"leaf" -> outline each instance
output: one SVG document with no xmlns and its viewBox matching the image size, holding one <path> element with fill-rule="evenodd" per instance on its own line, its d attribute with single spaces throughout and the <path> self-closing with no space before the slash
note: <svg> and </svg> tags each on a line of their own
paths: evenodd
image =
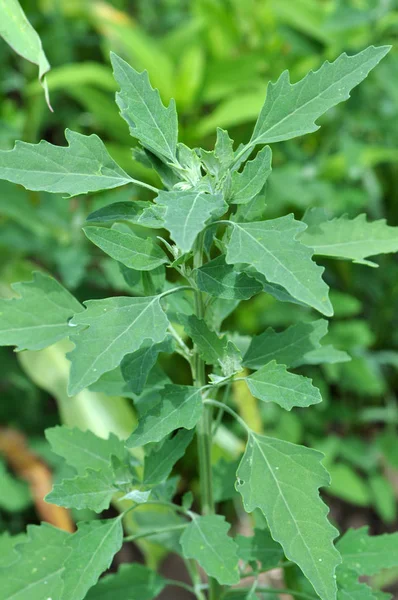
<svg viewBox="0 0 398 600">
<path fill-rule="evenodd" d="M 263 572 L 277 567 L 279 562 L 283 557 L 283 549 L 278 543 L 273 540 L 268 530 L 256 529 L 254 531 L 254 535 L 249 537 L 239 535 L 234 539 L 238 546 L 238 557 L 247 563 L 254 561 L 259 561 Z"/>
<path fill-rule="evenodd" d="M 102 572 L 109 568 L 116 553 L 121 548 L 123 540 L 123 531 L 121 517 L 103 521 L 95 520 L 78 524 L 78 530 L 68 539 L 68 547 L 72 549 L 72 552 L 65 562 L 64 585 L 64 591 L 61 600 L 83 600 L 91 587 L 96 584 Z"/>
<path fill-rule="evenodd" d="M 202 401 L 200 389 L 190 386 L 169 384 L 164 389 L 161 393 L 161 401 L 143 415 L 136 429 L 127 440 L 127 446 L 131 448 L 143 445 L 152 442 L 157 442 L 173 431 L 181 427 L 187 429 L 191 429 L 195 426 L 201 415 L 202 411 Z"/>
<path fill-rule="evenodd" d="M 140 225 L 144 227 L 158 229 L 164 227 L 161 207 L 149 202 L 140 201 L 118 202 L 107 205 L 93 212 L 87 217 L 86 222 L 90 224 L 93 223 L 111 223 L 119 221 L 127 221 L 133 224 Z"/>
<path fill-rule="evenodd" d="M 238 469 L 236 489 L 242 496 L 245 510 L 250 513 L 258 507 L 265 516 L 273 539 L 281 544 L 287 557 L 299 566 L 322 600 L 336 600 L 336 584 L 334 573 L 337 565 L 341 562 L 339 554 L 332 544 L 337 532 L 327 519 L 328 509 L 319 496 L 318 488 L 329 484 L 329 476 L 321 464 L 322 454 L 314 450 L 284 441 L 259 435 L 251 431 L 245 453 Z"/>
<path fill-rule="evenodd" d="M 208 575 L 215 578 L 222 585 L 232 585 L 239 582 L 237 547 L 232 538 L 228 536 L 228 531 L 231 527 L 225 520 L 223 516 L 217 515 L 211 515 L 207 516 L 195 516 L 191 522 L 184 531 L 180 539 L 183 550 L 184 557 L 197 560 L 200 565 Z"/>
<path fill-rule="evenodd" d="M 262 286 L 260 282 L 230 265 L 226 264 L 224 255 L 220 256 L 208 262 L 200 268 L 193 271 L 193 275 L 196 279 L 197 284 L 200 290 L 216 297 L 230 300 L 234 299 L 245 300 L 262 291 Z"/>
<path fill-rule="evenodd" d="M 305 407 L 319 403 L 323 400 L 318 389 L 313 386 L 310 379 L 297 374 L 289 373 L 284 365 L 276 364 L 278 363 L 274 360 L 246 378 L 246 381 L 253 396 L 263 401 L 270 402 L 274 402 L 287 410 L 291 410 L 294 406 Z"/>
<path fill-rule="evenodd" d="M 362 527 L 358 529 L 349 529 L 339 541 L 337 547 L 342 556 L 344 569 L 346 568 L 356 572 L 358 576 L 366 575 L 371 576 L 385 569 L 393 568 L 398 566 L 398 533 L 385 534 L 374 536 L 370 536 L 368 532 L 368 527 Z"/>
<path fill-rule="evenodd" d="M 258 369 L 272 360 L 289 367 L 297 367 L 307 363 L 307 355 L 321 348 L 320 341 L 327 333 L 328 323 L 323 318 L 309 323 L 300 322 L 279 333 L 270 328 L 261 334 L 253 338 L 249 347 L 243 359 L 243 365 L 252 369 Z"/>
<path fill-rule="evenodd" d="M 105 575 L 88 593 L 85 600 L 151 600 L 156 599 L 166 585 L 165 579 L 154 571 L 143 565 L 136 563 L 132 564 L 121 564 L 116 574 Z"/>
<path fill-rule="evenodd" d="M 139 73 L 123 60 L 115 54 L 111 52 L 111 60 L 115 78 L 121 89 L 116 95 L 116 101 L 119 107 L 122 118 L 128 123 L 131 135 L 139 140 L 143 146 L 159 156 L 172 162 L 176 162 L 176 151 L 178 135 L 178 127 L 177 114 L 174 100 L 171 100 L 167 108 L 162 104 L 158 90 L 154 90 L 150 84 L 147 72 Z"/>
<path fill-rule="evenodd" d="M 212 216 L 221 216 L 226 211 L 227 207 L 221 195 L 214 195 L 206 193 L 203 191 L 175 191 L 165 192 L 161 191 L 155 199 L 157 204 L 165 208 L 164 221 L 164 225 L 169 232 L 173 240 L 184 253 L 191 250 L 197 236 L 203 229 Z"/>
<path fill-rule="evenodd" d="M 126 453 L 124 442 L 111 433 L 108 439 L 104 439 L 96 436 L 89 430 L 83 431 L 77 428 L 71 428 L 64 426 L 56 426 L 45 430 L 45 435 L 54 453 L 64 458 L 68 465 L 72 466 L 76 470 L 79 475 L 84 475 L 87 468 L 98 471 L 108 468 L 111 462 L 111 457 L 114 456 L 124 462 Z"/>
<path fill-rule="evenodd" d="M 367 222 L 366 215 L 362 214 L 354 219 L 344 216 L 317 224 L 310 225 L 300 238 L 302 243 L 314 249 L 314 254 L 352 260 L 356 263 L 364 264 L 370 266 L 377 266 L 377 264 L 367 260 L 366 257 L 384 253 L 398 252 L 398 227 L 389 227 L 384 219 L 372 222 Z"/>
<path fill-rule="evenodd" d="M 216 141 L 214 151 L 214 155 L 218 160 L 220 165 L 223 170 L 228 169 L 234 158 L 233 144 L 233 140 L 229 137 L 228 132 L 218 127 L 217 126 L 216 135 Z"/>
<path fill-rule="evenodd" d="M 71 550 L 66 544 L 72 535 L 44 523 L 39 526 L 27 525 L 27 538 L 25 542 L 15 547 L 19 556 L 18 560 L 0 569 L 0 587 L 3 600 L 41 600 L 49 598 L 63 598 L 62 593 L 64 586 L 62 579 L 65 571 L 65 562 L 70 554 Z"/>
<path fill-rule="evenodd" d="M 144 468 L 144 483 L 149 484 L 153 484 L 160 483 L 165 480 L 169 476 L 174 465 L 184 455 L 187 448 L 193 438 L 194 432 L 191 430 L 186 430 L 182 429 L 175 436 L 167 440 L 157 449 L 153 449 L 145 459 Z"/>
<path fill-rule="evenodd" d="M 17 545 L 19 545 L 27 540 L 27 535 L 24 533 L 22 533 L 12 536 L 6 531 L 0 534 L 0 582 L 1 580 L 1 569 L 10 565 L 18 560 L 20 555 L 16 549 Z"/>
<path fill-rule="evenodd" d="M 187 334 L 192 340 L 196 346 L 197 351 L 203 360 L 208 364 L 218 364 L 225 352 L 226 348 L 226 340 L 219 337 L 214 331 L 210 330 L 205 320 L 204 319 L 200 319 L 195 315 L 179 315 L 179 319 L 183 326 Z"/>
<path fill-rule="evenodd" d="M 99 300 L 90 300 L 85 302 L 86 310 L 73 318 L 72 325 L 86 325 L 87 327 L 77 335 L 70 338 L 75 343 L 75 348 L 68 356 L 72 363 L 68 391 L 70 395 L 75 395 L 81 390 L 98 380 L 102 374 L 112 370 L 119 365 L 124 356 L 140 348 L 143 341 L 149 339 L 156 343 L 164 340 L 169 322 L 160 305 L 159 295 L 145 298 L 115 297 Z"/>
<path fill-rule="evenodd" d="M 95 471 L 91 469 L 87 469 L 85 476 L 78 476 L 71 479 L 64 479 L 58 484 L 54 484 L 52 491 L 45 498 L 46 502 L 69 508 L 84 509 L 89 509 L 98 513 L 108 508 L 113 496 L 118 490 L 114 483 L 114 473 L 109 467 L 100 471 Z"/>
<path fill-rule="evenodd" d="M 98 136 L 94 134 L 87 136 L 66 129 L 65 136 L 69 145 L 65 147 L 55 146 L 43 140 L 37 145 L 19 141 L 15 143 L 14 149 L 7 151 L 0 151 L 0 178 L 15 183 L 20 184 L 29 190 L 68 194 L 69 197 L 105 189 L 110 189 L 130 183 L 134 180 L 121 169 L 109 155 L 103 143 Z"/>
<path fill-rule="evenodd" d="M 326 61 L 317 72 L 311 72 L 298 82 L 291 85 L 288 71 L 283 72 L 276 83 L 269 83 L 265 102 L 256 123 L 249 145 L 272 143 L 289 139 L 316 131 L 320 127 L 314 123 L 320 116 L 332 107 L 341 102 L 348 99 L 350 90 L 357 86 L 390 50 L 390 46 L 377 47 L 371 46 L 365 50 L 353 56 L 348 56 L 344 53 L 332 63 Z"/>
<path fill-rule="evenodd" d="M 295 239 L 305 227 L 304 223 L 296 222 L 292 214 L 275 219 L 261 222 L 244 223 L 233 223 L 233 230 L 228 245 L 226 260 L 228 264 L 246 263 L 252 266 L 259 272 L 263 274 L 269 282 L 279 284 L 295 298 L 329 316 L 333 314 L 332 306 L 328 297 L 328 287 L 321 277 L 324 269 L 315 264 L 311 259 L 312 251 Z"/>
<path fill-rule="evenodd" d="M 117 229 L 117 227 L 110 229 L 104 227 L 86 226 L 83 230 L 88 239 L 100 248 L 112 258 L 120 262 L 130 268 L 142 271 L 148 271 L 156 268 L 163 264 L 168 262 L 168 258 L 163 251 L 155 242 L 151 237 L 143 238 L 135 235 L 132 231 L 127 233 L 123 228 L 123 231 Z"/>
<path fill-rule="evenodd" d="M 271 166 L 272 154 L 268 145 L 260 151 L 252 161 L 247 162 L 242 172 L 235 172 L 232 174 L 231 191 L 231 197 L 230 202 L 234 204 L 247 204 L 261 192 L 272 170 Z"/>
<path fill-rule="evenodd" d="M 216 332 L 211 330 L 204 319 L 200 319 L 194 315 L 179 315 L 179 319 L 187 333 L 194 343 L 197 351 L 205 363 L 221 367 L 224 376 L 228 376 L 240 369 L 241 359 L 240 353 L 234 344 L 225 337 L 219 337 Z"/>
<path fill-rule="evenodd" d="M 32 281 L 12 284 L 12 289 L 21 297 L 10 299 L 0 299 L 0 345 L 15 345 L 17 350 L 41 350 L 68 336 L 71 331 L 68 321 L 74 314 L 83 310 L 82 305 L 59 283 L 55 279 L 39 272 L 34 272 Z"/>
<path fill-rule="evenodd" d="M 380 592 L 376 592 L 365 583 L 360 583 L 358 580 L 358 575 L 353 571 L 347 568 L 343 565 L 338 566 L 337 573 L 337 581 L 338 587 L 337 600 L 378 600 Z M 387 599 L 391 597 L 388 595 L 383 597 Z"/>
<path fill-rule="evenodd" d="M 126 356 L 122 361 L 120 366 L 122 375 L 126 383 L 124 387 L 126 392 L 132 392 L 136 394 L 141 394 L 145 386 L 149 374 L 156 362 L 160 352 L 172 353 L 174 349 L 174 342 L 170 335 L 163 342 L 155 344 L 149 341 L 148 345 L 143 344 L 141 348 L 135 352 Z"/>
<path fill-rule="evenodd" d="M 0 24 L 0 36 L 12 47 L 14 51 L 27 60 L 35 64 L 39 67 L 39 80 L 44 90 L 46 102 L 50 108 L 47 84 L 45 78 L 46 73 L 51 69 L 43 49 L 41 41 L 39 36 L 28 20 L 20 4 L 17 0 L 1 0 L 0 7 L 1 5 L 2 18 Z"/>
</svg>

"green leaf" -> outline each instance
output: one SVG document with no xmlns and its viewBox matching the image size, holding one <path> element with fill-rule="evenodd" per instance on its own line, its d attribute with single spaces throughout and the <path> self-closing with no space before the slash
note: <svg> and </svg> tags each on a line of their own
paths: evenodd
<svg viewBox="0 0 398 600">
<path fill-rule="evenodd" d="M 95 211 L 88 216 L 86 220 L 87 223 L 111 223 L 119 221 L 127 221 L 133 224 L 140 225 L 144 227 L 158 229 L 163 227 L 163 212 L 160 206 L 154 205 L 152 202 L 136 201 L 126 202 L 118 202 L 107 205 Z"/>
<path fill-rule="evenodd" d="M 294 406 L 305 407 L 319 403 L 323 400 L 318 389 L 313 386 L 310 379 L 297 374 L 289 373 L 284 365 L 277 364 L 275 359 L 245 379 L 253 396 L 265 402 L 274 402 L 287 410 L 291 410 Z"/>
<path fill-rule="evenodd" d="M 15 183 L 20 184 L 29 190 L 68 194 L 70 197 L 95 191 L 114 188 L 135 181 L 121 169 L 109 155 L 103 143 L 98 136 L 94 134 L 87 136 L 66 129 L 65 136 L 69 145 L 65 147 L 56 146 L 44 141 L 36 145 L 19 141 L 15 143 L 14 149 L 7 151 L 0 151 L 0 178 Z"/>
<path fill-rule="evenodd" d="M 68 356 L 72 362 L 69 385 L 69 394 L 73 395 L 98 380 L 101 375 L 117 367 L 125 355 L 129 354 L 140 348 L 144 340 L 151 340 L 156 343 L 164 340 L 169 322 L 160 305 L 159 296 L 141 298 L 115 297 L 99 300 L 90 300 L 85 302 L 86 310 L 73 318 L 72 325 L 83 325 L 88 326 L 77 335 L 70 337 L 76 347 Z"/>
<path fill-rule="evenodd" d="M 231 189 L 231 197 L 230 202 L 234 204 L 247 204 L 261 192 L 272 170 L 271 166 L 272 154 L 268 145 L 260 151 L 252 161 L 247 162 L 241 173 L 235 171 L 232 176 Z"/>
<path fill-rule="evenodd" d="M 116 574 L 105 575 L 88 593 L 85 600 L 151 600 L 156 599 L 166 585 L 165 579 L 154 571 L 140 564 L 135 563 L 133 564 L 122 564 L 119 568 Z"/>
<path fill-rule="evenodd" d="M 360 583 L 358 580 L 358 575 L 353 571 L 347 568 L 343 565 L 338 566 L 337 573 L 337 581 L 338 587 L 337 600 L 376 600 L 381 596 L 377 595 L 381 592 L 375 592 L 365 583 Z M 386 598 L 386 600 L 391 597 L 388 594 Z"/>
<path fill-rule="evenodd" d="M 228 245 L 226 263 L 247 263 L 264 275 L 269 282 L 279 284 L 295 298 L 329 316 L 333 314 L 332 306 L 328 297 L 328 287 L 321 277 L 324 269 L 315 264 L 311 259 L 313 254 L 311 250 L 296 240 L 297 235 L 305 228 L 304 224 L 295 220 L 292 214 L 275 219 L 261 222 L 244 223 L 233 223 L 233 230 Z"/>
<path fill-rule="evenodd" d="M 197 284 L 200 290 L 207 293 L 212 296 L 224 299 L 232 300 L 234 299 L 245 300 L 262 291 L 263 287 L 260 282 L 245 273 L 235 269 L 232 265 L 226 265 L 225 256 L 222 255 L 210 261 L 198 269 L 193 270 L 193 275 L 196 279 Z"/>
<path fill-rule="evenodd" d="M 257 561 L 261 563 L 261 570 L 266 571 L 277 567 L 279 562 L 283 557 L 283 550 L 281 546 L 273 540 L 268 530 L 256 529 L 254 531 L 254 535 L 249 537 L 238 535 L 235 539 L 238 546 L 238 557 L 247 563 Z"/>
<path fill-rule="evenodd" d="M 33 281 L 12 284 L 12 288 L 20 297 L 7 300 L 0 298 L 0 345 L 16 345 L 18 350 L 41 350 L 70 335 L 71 331 L 68 321 L 74 314 L 83 310 L 82 305 L 60 284 L 53 278 L 36 271 L 33 276 Z"/>
<path fill-rule="evenodd" d="M 245 510 L 250 513 L 258 507 L 266 518 L 273 539 L 281 544 L 287 557 L 299 566 L 322 600 L 336 600 L 336 583 L 334 575 L 336 567 L 340 562 L 340 555 L 332 544 L 337 532 L 327 519 L 328 509 L 319 496 L 318 488 L 329 484 L 329 476 L 321 464 L 322 454 L 314 450 L 284 441 L 259 435 L 251 432 L 245 453 L 238 469 L 236 489 L 242 496 Z"/>
<path fill-rule="evenodd" d="M 163 264 L 168 262 L 168 258 L 163 251 L 155 242 L 151 237 L 143 238 L 136 235 L 131 231 L 118 230 L 117 225 L 112 230 L 104 227 L 86 226 L 83 230 L 88 239 L 100 248 L 112 258 L 120 262 L 130 268 L 142 271 L 148 271 L 156 268 Z"/>
<path fill-rule="evenodd" d="M 119 490 L 114 483 L 114 472 L 109 467 L 100 471 L 95 471 L 91 469 L 87 469 L 85 476 L 78 476 L 71 479 L 64 479 L 58 484 L 54 484 L 52 491 L 45 498 L 46 502 L 69 508 L 84 509 L 89 509 L 98 513 L 108 508 L 113 496 Z"/>
<path fill-rule="evenodd" d="M 217 126 L 216 137 L 216 141 L 214 151 L 214 155 L 219 162 L 221 169 L 225 170 L 229 167 L 232 162 L 234 158 L 233 144 L 233 140 L 229 137 L 228 132 L 218 127 Z"/>
<path fill-rule="evenodd" d="M 0 582 L 1 596 L 3 600 L 41 600 L 49 598 L 59 599 L 64 598 L 62 592 L 64 588 L 63 577 L 65 573 L 65 564 L 71 552 L 70 547 L 66 544 L 72 536 L 64 531 L 55 528 L 48 524 L 44 523 L 39 526 L 28 525 L 26 542 L 16 546 L 16 550 L 19 555 L 18 560 L 0 569 Z M 77 596 L 74 600 L 78 600 Z"/>
<path fill-rule="evenodd" d="M 68 538 L 68 546 L 73 551 L 64 563 L 65 569 L 64 578 L 64 591 L 61 600 L 83 600 L 91 587 L 96 584 L 102 572 L 109 568 L 116 553 L 121 548 L 123 540 L 123 531 L 121 517 L 101 521 L 94 521 L 79 523 L 77 532 Z"/>
<path fill-rule="evenodd" d="M 364 264 L 370 266 L 377 266 L 377 264 L 364 259 L 370 256 L 398 251 L 398 227 L 389 227 L 384 219 L 372 222 L 367 222 L 366 215 L 362 214 L 354 219 L 343 216 L 332 220 L 310 225 L 300 238 L 301 243 L 313 248 L 315 255 L 328 256 L 338 258 L 352 260 L 356 263 Z"/>
<path fill-rule="evenodd" d="M 127 441 L 127 446 L 131 448 L 143 445 L 152 442 L 158 442 L 171 432 L 181 427 L 187 429 L 191 429 L 195 426 L 201 415 L 202 411 L 202 402 L 201 393 L 199 389 L 192 386 L 178 385 L 166 385 L 164 389 L 161 393 L 161 401 L 143 415 L 136 429 L 131 435 Z"/>
<path fill-rule="evenodd" d="M 307 356 L 321 348 L 320 341 L 327 333 L 328 323 L 323 318 L 309 323 L 300 322 L 279 333 L 269 328 L 261 334 L 253 338 L 243 360 L 243 365 L 253 369 L 258 369 L 272 360 L 289 367 L 297 367 L 301 365 L 308 364 Z"/>
<path fill-rule="evenodd" d="M 232 585 L 239 582 L 237 547 L 232 538 L 228 536 L 228 531 L 231 527 L 225 520 L 223 516 L 217 515 L 212 515 L 208 516 L 195 516 L 191 522 L 184 531 L 180 539 L 183 550 L 184 557 L 197 560 L 200 565 L 209 576 L 216 578 L 221 585 Z"/>
<path fill-rule="evenodd" d="M 353 56 L 348 56 L 344 53 L 332 63 L 325 62 L 319 70 L 308 74 L 296 84 L 291 85 L 288 71 L 284 71 L 277 81 L 268 85 L 266 99 L 255 126 L 249 145 L 271 143 L 286 140 L 315 131 L 320 127 L 314 123 L 320 116 L 332 107 L 341 102 L 348 99 L 350 90 L 357 86 L 390 50 L 391 46 L 371 47 Z"/>
<path fill-rule="evenodd" d="M 187 334 L 192 340 L 196 346 L 198 352 L 202 359 L 208 364 L 218 364 L 219 360 L 223 357 L 226 347 L 226 340 L 219 337 L 215 332 L 210 330 L 205 320 L 204 319 L 200 319 L 195 315 L 179 315 L 179 319 L 183 326 Z"/>
<path fill-rule="evenodd" d="M 174 465 L 185 453 L 186 449 L 193 439 L 194 431 L 182 429 L 175 436 L 159 444 L 159 448 L 152 449 L 149 455 L 145 458 L 144 469 L 144 483 L 149 484 L 153 484 L 160 483 L 167 479 Z"/>
<path fill-rule="evenodd" d="M 371 537 L 368 533 L 368 527 L 364 527 L 357 529 L 349 529 L 336 545 L 342 557 L 344 567 L 353 571 L 359 576 L 365 575 L 370 577 L 384 569 L 392 568 L 398 566 L 398 533 L 386 534 Z"/>
<path fill-rule="evenodd" d="M 186 332 L 194 343 L 197 351 L 205 363 L 221 367 L 224 376 L 228 376 L 241 369 L 241 358 L 240 353 L 234 344 L 225 337 L 219 337 L 216 332 L 210 330 L 205 320 L 199 318 L 194 315 L 179 315 L 179 320 L 183 325 Z"/>
<path fill-rule="evenodd" d="M 27 537 L 25 533 L 22 533 L 12 536 L 6 531 L 0 535 L 0 582 L 1 580 L 1 569 L 10 565 L 18 560 L 20 555 L 16 548 L 19 545 L 27 541 Z"/>
<path fill-rule="evenodd" d="M 50 108 L 47 84 L 45 78 L 45 74 L 49 71 L 50 67 L 39 36 L 28 20 L 20 4 L 17 0 L 1 0 L 1 6 L 2 18 L 0 24 L 0 36 L 12 47 L 14 51 L 27 60 L 35 64 L 39 67 L 39 79 L 44 91 L 47 104 Z"/>
<path fill-rule="evenodd" d="M 116 101 L 119 107 L 121 116 L 128 123 L 131 135 L 139 140 L 143 146 L 160 157 L 176 163 L 176 151 L 178 135 L 178 127 L 177 114 L 174 100 L 171 100 L 167 109 L 162 103 L 158 90 L 154 90 L 150 84 L 147 72 L 139 73 L 123 60 L 115 54 L 111 52 L 111 60 L 115 78 L 121 89 L 116 95 Z"/>
<path fill-rule="evenodd" d="M 111 433 L 108 439 L 99 438 L 89 430 L 83 431 L 77 428 L 71 428 L 64 426 L 57 426 L 45 430 L 46 437 L 51 446 L 52 451 L 56 454 L 64 458 L 68 465 L 72 466 L 76 470 L 79 475 L 84 475 L 86 469 L 91 469 L 97 471 L 101 471 L 108 468 L 111 462 L 111 457 L 115 456 L 121 461 L 125 460 L 126 456 L 125 443 Z"/>
<path fill-rule="evenodd" d="M 212 216 L 221 216 L 226 211 L 227 207 L 221 195 L 214 195 L 206 193 L 203 191 L 177 191 L 165 192 L 161 191 L 155 199 L 156 203 L 165 208 L 164 221 L 164 225 L 170 233 L 172 239 L 183 252 L 189 252 L 192 248 L 197 236 L 203 229 Z"/>
<path fill-rule="evenodd" d="M 133 353 L 126 356 L 122 361 L 120 367 L 123 378 L 127 384 L 124 387 L 126 392 L 132 392 L 136 394 L 141 394 L 145 386 L 149 374 L 156 362 L 160 352 L 172 353 L 174 349 L 174 342 L 170 335 L 163 342 L 155 344 L 149 342 L 147 346 L 144 344 L 140 349 Z"/>
</svg>

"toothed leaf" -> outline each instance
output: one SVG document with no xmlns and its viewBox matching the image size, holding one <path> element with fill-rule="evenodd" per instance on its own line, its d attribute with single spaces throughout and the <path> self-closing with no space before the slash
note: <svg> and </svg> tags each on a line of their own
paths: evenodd
<svg viewBox="0 0 398 600">
<path fill-rule="evenodd" d="M 314 450 L 284 441 L 259 435 L 251 432 L 245 453 L 238 469 L 236 489 L 242 496 L 244 506 L 247 513 L 259 508 L 266 518 L 273 539 L 281 544 L 288 559 L 294 561 L 307 577 L 322 600 L 336 600 L 336 590 L 335 569 L 341 561 L 339 553 L 333 546 L 333 540 L 338 532 L 330 523 L 327 518 L 328 509 L 319 496 L 319 488 L 329 484 L 329 476 L 321 464 L 322 454 Z"/>
<path fill-rule="evenodd" d="M 84 388 L 97 381 L 102 374 L 112 370 L 119 365 L 124 356 L 140 348 L 144 340 L 152 340 L 155 344 L 164 340 L 169 322 L 161 307 L 159 296 L 141 298 L 115 297 L 99 300 L 90 300 L 85 303 L 87 309 L 74 317 L 71 324 L 86 326 L 79 334 L 71 338 L 76 347 L 68 356 L 72 363 L 70 375 L 69 388 L 70 395 L 74 395 Z"/>
<path fill-rule="evenodd" d="M 390 50 L 390 46 L 377 47 L 371 46 L 365 50 L 353 56 L 348 56 L 344 53 L 332 63 L 325 62 L 318 71 L 311 72 L 298 82 L 292 85 L 288 71 L 284 71 L 277 81 L 268 85 L 266 99 L 257 121 L 250 141 L 250 145 L 271 143 L 286 140 L 316 131 L 319 127 L 315 122 L 320 116 L 332 107 L 349 98 L 351 90 L 360 83 Z"/>
<path fill-rule="evenodd" d="M 53 145 L 46 141 L 42 141 L 37 144 L 32 144 L 20 141 L 16 142 L 14 149 L 7 151 L 0 151 L 0 178 L 23 186 L 29 190 L 66 194 L 70 197 L 91 192 L 118 187 L 132 182 L 131 177 L 121 169 L 111 157 L 103 143 L 98 136 L 94 134 L 87 136 L 67 129 L 64 134 L 69 145 L 65 147 Z"/>
</svg>

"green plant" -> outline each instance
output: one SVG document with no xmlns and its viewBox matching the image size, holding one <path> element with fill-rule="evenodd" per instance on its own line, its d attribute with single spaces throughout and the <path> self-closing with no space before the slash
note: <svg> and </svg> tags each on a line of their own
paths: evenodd
<svg viewBox="0 0 398 600">
<path fill-rule="evenodd" d="M 37 145 L 18 142 L 13 150 L 0 152 L 0 177 L 30 189 L 75 196 L 132 184 L 156 194 L 154 201 L 115 202 L 91 213 L 84 228 L 87 238 L 118 263 L 131 295 L 85 301 L 85 307 L 52 277 L 38 271 L 31 282 L 14 284 L 17 298 L 0 301 L 0 344 L 37 352 L 67 337 L 71 339 L 69 393 L 74 396 L 86 388 L 134 398 L 139 424 L 125 442 L 112 435 L 107 439 L 64 426 L 46 430 L 53 451 L 68 463 L 70 473 L 54 486 L 46 501 L 62 506 L 101 513 L 113 502 L 121 514 L 114 518 L 81 522 L 76 533 L 68 534 L 45 524 L 29 527 L 24 539 L 1 538 L 7 552 L 0 568 L 0 579 L 5 598 L 77 600 L 101 598 L 155 598 L 166 585 L 183 585 L 198 598 L 252 598 L 289 593 L 298 598 L 320 598 L 324 600 L 385 597 L 357 579 L 398 564 L 396 534 L 371 538 L 366 530 L 348 531 L 334 547 L 337 531 L 327 519 L 327 509 L 318 492 L 330 482 L 319 451 L 258 433 L 232 408 L 231 387 L 241 381 L 260 402 L 272 402 L 287 410 L 319 404 L 322 396 L 310 380 L 294 371 L 301 366 L 345 362 L 349 355 L 321 342 L 327 332 L 327 320 L 314 318 L 311 309 L 331 318 L 333 311 L 322 269 L 311 259 L 314 255 L 371 264 L 367 257 L 398 250 L 398 233 L 383 221 L 367 222 L 366 217 L 327 219 L 323 211 L 312 210 L 299 222 L 291 214 L 266 220 L 263 190 L 271 170 L 271 149 L 267 145 L 316 131 L 316 119 L 348 96 L 388 52 L 388 46 L 369 49 L 350 57 L 344 54 L 292 85 L 287 71 L 269 89 L 249 143 L 234 149 L 227 132 L 218 128 L 215 150 L 191 149 L 178 142 L 177 112 L 173 101 L 165 108 L 145 73 L 138 73 L 116 55 L 111 58 L 120 90 L 116 97 L 120 112 L 142 149 L 135 156 L 155 169 L 164 184 L 163 191 L 133 178 L 117 165 L 99 138 L 66 131 L 67 148 L 41 142 Z M 307 319 L 278 334 L 270 328 L 250 340 L 220 328 L 241 301 L 265 292 L 281 302 L 307 307 Z M 148 568 L 137 564 L 123 565 L 118 572 L 98 581 L 124 540 L 145 540 L 182 555 L 192 580 L 190 584 L 167 580 Z M 212 466 L 212 450 L 223 425 L 247 436 L 247 445 L 238 465 L 229 462 L 216 472 Z M 254 519 L 253 537 L 228 536 L 229 526 L 215 502 L 235 495 Z M 200 493 L 193 482 L 179 504 L 175 499 L 177 481 L 171 470 L 190 447 L 196 433 Z M 175 353 L 189 365 L 192 380 L 188 382 L 184 370 L 179 380 L 172 383 L 163 367 L 164 355 Z M 284 568 L 291 590 L 277 589 L 260 585 L 259 574 L 275 567 Z M 135 532 L 123 538 L 123 521 L 133 518 Z M 250 588 L 233 586 L 251 575 Z M 199 566 L 208 574 L 208 584 L 200 581 Z M 298 566 L 308 582 L 304 584 L 294 566 Z M 250 156 L 258 145 L 264 146 L 251 161 Z M 224 489 L 215 491 L 215 481 Z"/>
</svg>

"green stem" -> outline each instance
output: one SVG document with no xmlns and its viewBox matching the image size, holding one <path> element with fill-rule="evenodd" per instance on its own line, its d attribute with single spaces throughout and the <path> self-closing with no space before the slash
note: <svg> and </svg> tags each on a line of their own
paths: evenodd
<svg viewBox="0 0 398 600">
<path fill-rule="evenodd" d="M 193 560 L 187 559 L 183 559 L 187 570 L 191 578 L 193 585 L 194 593 L 197 599 L 198 600 L 206 600 L 204 594 L 202 590 L 202 586 L 198 567 L 197 563 Z"/>
<path fill-rule="evenodd" d="M 202 514 L 207 515 L 215 514 L 215 508 L 213 494 L 213 488 L 211 458 L 212 438 L 212 429 L 213 411 L 211 405 L 204 403 L 202 416 L 196 427 L 198 450 Z M 193 358 L 193 372 L 195 385 L 202 388 L 206 385 L 205 365 L 196 349 L 194 347 Z M 198 268 L 202 266 L 203 262 L 203 234 L 199 234 L 196 244 L 194 255 L 194 268 Z M 195 289 L 194 297 L 195 309 L 195 313 L 198 318 L 204 318 L 205 314 L 203 293 Z M 209 577 L 209 600 L 218 600 L 220 589 L 216 580 Z"/>
<path fill-rule="evenodd" d="M 184 582 L 177 580 L 170 579 L 166 579 L 166 585 L 168 586 L 172 586 L 179 587 L 186 590 L 195 595 L 196 593 L 195 588 Z"/>
<path fill-rule="evenodd" d="M 129 180 L 132 183 L 139 186 L 150 190 L 158 194 L 160 190 L 157 188 L 151 185 L 141 181 L 135 179 L 130 177 Z"/>
<path fill-rule="evenodd" d="M 249 428 L 245 422 L 235 411 L 225 404 L 221 402 L 214 400 L 211 399 L 207 399 L 203 401 L 205 405 L 209 405 L 217 407 L 227 412 L 237 420 L 245 430 L 249 435 L 251 433 L 251 429 Z"/>
<path fill-rule="evenodd" d="M 129 536 L 123 538 L 125 542 L 133 541 L 144 538 L 163 533 L 174 532 L 172 531 L 182 530 L 186 528 L 188 523 L 168 527 L 153 529 L 155 530 L 146 531 L 136 534 Z"/>
</svg>

